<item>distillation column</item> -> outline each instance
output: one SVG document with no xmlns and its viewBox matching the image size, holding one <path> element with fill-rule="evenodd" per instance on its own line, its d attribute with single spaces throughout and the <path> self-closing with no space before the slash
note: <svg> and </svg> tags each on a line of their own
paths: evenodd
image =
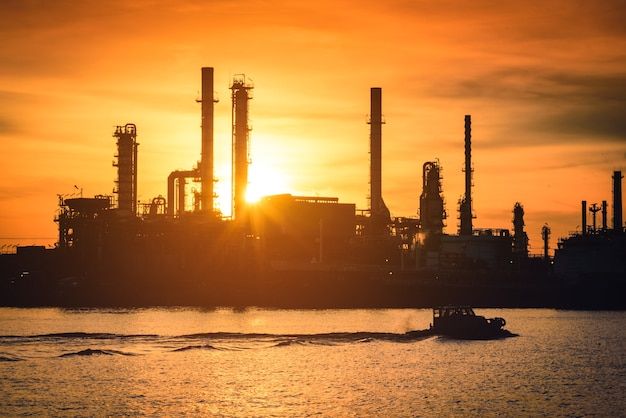
<svg viewBox="0 0 626 418">
<path fill-rule="evenodd" d="M 513 213 L 514 214 L 513 221 L 513 228 L 514 232 L 513 241 L 513 253 L 524 257 L 528 256 L 528 238 L 527 234 L 524 230 L 525 223 L 524 218 L 524 209 L 520 202 L 516 202 L 514 206 Z"/>
<path fill-rule="evenodd" d="M 136 215 L 137 209 L 137 166 L 138 144 L 136 141 L 136 126 L 133 124 L 127 124 L 124 126 L 117 126 L 113 135 L 117 140 L 118 154 L 116 155 L 117 161 L 112 164 L 118 168 L 117 188 L 113 192 L 118 194 L 118 208 L 120 212 L 129 215 Z"/>
<path fill-rule="evenodd" d="M 242 218 L 246 208 L 246 195 L 248 180 L 248 166 L 250 162 L 249 149 L 249 141 L 251 128 L 249 126 L 249 102 L 252 98 L 252 93 L 253 85 L 246 82 L 245 75 L 235 75 L 231 86 L 232 94 L 232 157 L 233 162 L 232 169 L 233 186 L 232 211 L 233 219 Z"/>
<path fill-rule="evenodd" d="M 441 168 L 438 161 L 424 163 L 423 168 L 423 178 L 422 193 L 420 196 L 420 224 L 423 232 L 439 234 L 443 233 L 444 221 L 446 216 L 442 194 L 441 177 Z"/>
<path fill-rule="evenodd" d="M 460 203 L 460 228 L 459 235 L 472 235 L 473 228 L 472 223 L 473 214 L 472 211 L 472 200 L 471 196 L 472 178 L 473 169 L 471 163 L 471 115 L 465 115 L 465 165 L 464 169 L 465 173 L 465 194 Z"/>
<path fill-rule="evenodd" d="M 544 244 L 544 259 L 549 259 L 549 253 L 548 255 L 549 249 L 549 239 L 551 232 L 550 228 L 546 223 L 542 228 L 542 237 Z"/>
<path fill-rule="evenodd" d="M 202 83 L 201 113 L 202 119 L 201 131 L 202 135 L 201 144 L 201 161 L 200 165 L 201 193 L 201 210 L 209 214 L 213 212 L 214 204 L 214 104 L 217 100 L 214 100 L 214 69 L 211 67 L 201 67 Z M 172 205 L 172 201 L 167 203 Z"/>
</svg>

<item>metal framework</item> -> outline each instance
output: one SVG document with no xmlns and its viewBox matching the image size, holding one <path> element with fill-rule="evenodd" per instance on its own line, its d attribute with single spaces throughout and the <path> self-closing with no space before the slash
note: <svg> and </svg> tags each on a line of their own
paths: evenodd
<svg viewBox="0 0 626 418">
<path fill-rule="evenodd" d="M 136 141 L 137 130 L 135 124 L 127 124 L 124 126 L 117 126 L 113 135 L 117 140 L 118 152 L 116 156 L 118 161 L 112 164 L 118 168 L 117 188 L 113 192 L 118 194 L 118 208 L 120 212 L 135 215 L 137 214 L 137 168 L 138 144 Z"/>
<path fill-rule="evenodd" d="M 232 93 L 232 176 L 232 197 L 232 215 L 234 220 L 242 216 L 246 207 L 246 195 L 248 180 L 248 167 L 250 163 L 250 133 L 251 129 L 249 125 L 249 102 L 252 98 L 252 91 L 253 87 L 252 83 L 246 80 L 245 75 L 241 74 L 234 76 L 231 87 Z"/>
</svg>

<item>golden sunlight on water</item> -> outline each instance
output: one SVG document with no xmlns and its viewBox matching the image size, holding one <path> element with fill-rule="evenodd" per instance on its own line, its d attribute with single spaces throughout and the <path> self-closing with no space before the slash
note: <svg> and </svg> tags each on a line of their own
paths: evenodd
<svg viewBox="0 0 626 418">
<path fill-rule="evenodd" d="M 626 387 L 626 340 L 623 329 L 625 312 L 578 312 L 543 310 L 477 310 L 480 315 L 505 317 L 510 330 L 520 336 L 490 341 L 463 341 L 437 337 L 406 338 L 405 331 L 427 328 L 432 318 L 429 310 L 361 310 L 303 311 L 250 309 L 243 311 L 223 309 L 205 311 L 181 309 L 101 310 L 17 309 L 0 308 L 0 358 L 2 362 L 0 415 L 77 416 L 307 416 L 316 414 L 327 416 L 620 416 L 625 407 L 622 395 Z"/>
</svg>

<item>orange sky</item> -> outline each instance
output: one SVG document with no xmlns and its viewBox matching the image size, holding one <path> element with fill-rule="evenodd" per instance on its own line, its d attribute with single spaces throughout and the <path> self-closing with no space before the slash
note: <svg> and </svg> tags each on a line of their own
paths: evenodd
<svg viewBox="0 0 626 418">
<path fill-rule="evenodd" d="M 221 101 L 215 107 L 216 172 L 222 210 L 229 213 L 230 167 L 230 85 L 233 75 L 244 73 L 256 86 L 251 104 L 252 182 L 264 192 L 340 197 L 340 201 L 367 208 L 369 157 L 369 127 L 366 123 L 370 87 L 383 87 L 383 196 L 393 216 L 417 216 L 423 162 L 438 158 L 443 168 L 443 188 L 448 214 L 447 233 L 457 233 L 457 201 L 463 193 L 464 115 L 472 114 L 475 227 L 512 228 L 512 209 L 517 200 L 523 204 L 532 253 L 541 253 L 540 228 L 547 222 L 552 229 L 551 248 L 559 238 L 580 227 L 580 201 L 612 203 L 612 172 L 626 168 L 626 1 L 557 0 L 537 2 L 499 1 L 312 1 L 217 1 L 151 0 L 69 1 L 10 0 L 0 3 L 0 119 L 2 181 L 0 185 L 0 244 L 50 244 L 55 242 L 57 194 L 72 194 L 77 184 L 86 197 L 111 193 L 117 173 L 111 165 L 115 152 L 114 125 L 137 124 L 139 148 L 139 199 L 145 201 L 166 192 L 166 178 L 172 170 L 194 168 L 200 154 L 200 67 L 215 67 L 215 87 Z"/>
</svg>

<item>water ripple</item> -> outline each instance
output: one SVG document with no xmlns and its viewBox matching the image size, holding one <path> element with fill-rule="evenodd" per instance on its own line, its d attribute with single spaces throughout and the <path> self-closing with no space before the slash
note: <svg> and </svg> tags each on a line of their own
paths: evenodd
<svg viewBox="0 0 626 418">
<path fill-rule="evenodd" d="M 88 348 L 77 352 L 65 353 L 58 356 L 61 357 L 67 357 L 82 356 L 105 355 L 114 356 L 112 355 L 133 356 L 137 354 L 123 352 L 118 350 L 102 349 L 94 349 Z"/>
</svg>

